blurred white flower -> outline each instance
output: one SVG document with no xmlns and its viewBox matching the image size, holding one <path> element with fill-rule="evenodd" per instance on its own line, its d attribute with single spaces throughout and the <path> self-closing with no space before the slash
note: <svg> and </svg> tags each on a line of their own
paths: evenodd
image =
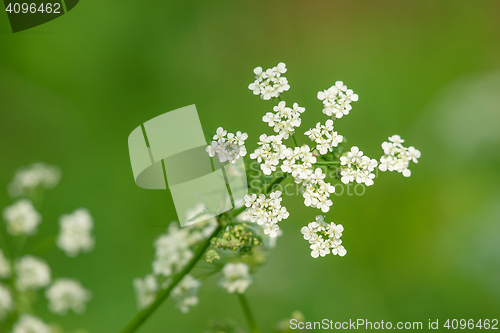
<svg viewBox="0 0 500 333">
<path fill-rule="evenodd" d="M 159 289 L 158 283 L 155 277 L 151 274 L 144 276 L 144 279 L 139 278 L 135 278 L 133 281 L 136 297 L 138 310 L 140 310 L 145 308 L 152 304 L 156 298 L 157 293 Z"/>
<path fill-rule="evenodd" d="M 5 279 L 10 277 L 11 275 L 11 265 L 9 259 L 5 257 L 4 253 L 2 249 L 0 249 L 0 279 Z"/>
<path fill-rule="evenodd" d="M 8 313 L 12 311 L 14 307 L 14 303 L 10 290 L 5 286 L 1 284 L 0 285 L 0 321 L 1 321 L 5 318 Z"/>
<path fill-rule="evenodd" d="M 21 235 L 31 235 L 35 234 L 37 230 L 37 226 L 41 223 L 42 219 L 41 213 L 37 212 L 30 200 L 26 199 L 22 199 L 7 207 L 3 211 L 3 217 L 5 221 L 7 226 L 7 230 L 9 234 L 14 236 Z"/>
<path fill-rule="evenodd" d="M 224 277 L 219 281 L 220 285 L 224 288 L 230 293 L 236 293 L 243 294 L 247 289 L 252 282 L 249 271 L 250 271 L 250 265 L 243 263 L 228 263 L 224 265 L 222 270 Z"/>
<path fill-rule="evenodd" d="M 305 240 L 307 240 L 310 244 L 312 258 L 323 257 L 330 253 L 334 255 L 344 256 L 347 252 L 341 244 L 342 243 L 341 238 L 343 230 L 344 230 L 342 225 L 333 223 L 326 223 L 323 216 L 318 215 L 315 222 L 311 222 L 306 226 L 302 227 L 301 232 Z"/>
<path fill-rule="evenodd" d="M 321 125 L 319 121 L 315 128 L 309 130 L 305 133 L 309 138 L 311 140 L 317 143 L 316 149 L 318 150 L 321 155 L 327 154 L 329 150 L 331 153 L 336 146 L 343 141 L 343 136 L 338 134 L 336 131 L 333 131 L 333 120 L 330 119 L 326 121 L 325 125 Z"/>
<path fill-rule="evenodd" d="M 209 146 L 207 146 L 206 150 L 210 157 L 214 157 L 216 155 L 221 163 L 228 161 L 233 163 L 241 156 L 245 156 L 247 152 L 244 143 L 248 137 L 247 133 L 243 133 L 239 131 L 235 134 L 229 133 L 220 126 L 217 130 L 216 135 L 214 135 L 213 140 Z"/>
<path fill-rule="evenodd" d="M 176 307 L 183 313 L 188 313 L 191 307 L 195 306 L 200 302 L 197 296 L 199 288 L 201 287 L 201 282 L 188 274 L 182 279 L 176 287 L 172 289 L 171 295 L 176 303 Z"/>
<path fill-rule="evenodd" d="M 373 172 L 378 163 L 375 159 L 371 159 L 367 156 L 363 156 L 363 152 L 358 149 L 360 148 L 353 146 L 350 152 L 340 158 L 341 164 L 341 181 L 345 184 L 356 181 L 358 183 L 363 183 L 368 186 L 374 185 L 375 174 Z"/>
<path fill-rule="evenodd" d="M 285 63 L 281 62 L 275 67 L 270 68 L 265 71 L 263 71 L 262 67 L 256 67 L 254 70 L 255 77 L 255 81 L 248 86 L 249 89 L 253 91 L 254 95 L 260 95 L 262 99 L 267 100 L 279 97 L 282 92 L 290 90 L 290 87 L 286 78 L 281 75 L 287 71 Z"/>
<path fill-rule="evenodd" d="M 358 95 L 344 85 L 342 81 L 337 81 L 333 86 L 326 90 L 318 92 L 317 97 L 319 100 L 323 101 L 324 106 L 323 113 L 334 118 L 340 118 L 344 115 L 347 115 L 352 108 L 350 103 L 358 100 Z"/>
<path fill-rule="evenodd" d="M 390 142 L 383 142 L 382 146 L 384 153 L 380 160 L 379 171 L 396 171 L 403 174 L 403 176 L 408 177 L 412 174 L 408 167 L 411 161 L 418 164 L 418 159 L 421 155 L 420 151 L 416 149 L 412 146 L 408 148 L 405 147 L 401 144 L 405 141 L 398 135 L 394 135 L 388 138 Z"/>
<path fill-rule="evenodd" d="M 294 133 L 296 127 L 299 127 L 301 124 L 300 114 L 304 112 L 305 108 L 301 107 L 296 103 L 293 104 L 293 108 L 286 107 L 286 101 L 282 101 L 272 109 L 276 112 L 275 113 L 269 112 L 262 118 L 264 122 L 268 123 L 269 126 L 284 139 L 288 139 L 290 135 Z"/>
<path fill-rule="evenodd" d="M 74 280 L 67 278 L 59 278 L 45 291 L 45 295 L 49 302 L 48 305 L 49 310 L 60 315 L 65 315 L 70 310 L 80 314 L 86 311 L 86 304 L 91 298 L 91 292 L 85 289 L 79 281 Z"/>
<path fill-rule="evenodd" d="M 255 194 L 245 196 L 245 204 L 247 208 L 242 216 L 242 220 L 248 220 L 252 222 L 257 222 L 257 224 L 264 226 L 264 233 L 273 238 L 277 237 L 279 228 L 278 223 L 282 220 L 288 218 L 289 214 L 285 206 L 281 206 L 282 196 L 281 191 L 276 191 L 269 194 L 269 199 L 263 193 L 258 196 Z"/>
<path fill-rule="evenodd" d="M 22 257 L 15 262 L 14 269 L 16 276 L 15 284 L 17 289 L 21 291 L 33 290 L 47 286 L 51 280 L 51 270 L 47 263 L 42 259 L 29 255 L 27 255 Z"/>
<path fill-rule="evenodd" d="M 13 326 L 12 333 L 50 333 L 51 331 L 48 325 L 46 324 L 39 318 L 30 314 L 22 314 L 19 318 L 17 322 Z"/>
<path fill-rule="evenodd" d="M 56 166 L 49 165 L 44 163 L 36 163 L 29 166 L 19 168 L 8 188 L 9 195 L 12 197 L 25 196 L 30 195 L 37 189 L 41 187 L 45 189 L 50 189 L 55 187 L 59 183 L 61 176 L 60 169 Z"/>
<path fill-rule="evenodd" d="M 81 252 L 87 252 L 93 249 L 95 241 L 92 235 L 93 223 L 94 225 L 93 219 L 89 211 L 83 207 L 70 214 L 62 215 L 59 220 L 60 228 L 60 232 L 56 241 L 57 246 L 66 253 L 69 257 L 75 257 Z"/>
<path fill-rule="evenodd" d="M 154 243 L 155 249 L 155 258 L 152 264 L 154 274 L 161 275 L 168 277 L 178 272 L 187 264 L 194 254 L 189 248 L 191 244 L 190 240 L 190 228 L 181 228 L 175 223 L 171 223 L 168 228 L 168 233 L 160 235 Z"/>
</svg>

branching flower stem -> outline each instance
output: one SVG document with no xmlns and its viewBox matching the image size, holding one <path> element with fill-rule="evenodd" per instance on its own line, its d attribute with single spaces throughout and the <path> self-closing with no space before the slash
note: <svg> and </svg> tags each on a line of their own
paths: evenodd
<svg viewBox="0 0 500 333">
<path fill-rule="evenodd" d="M 165 289 L 160 291 L 152 304 L 138 313 L 120 333 L 128 333 L 135 332 L 154 312 L 169 296 L 171 292 L 184 277 L 193 269 L 196 264 L 202 257 L 209 246 L 212 238 L 217 237 L 223 228 L 223 226 L 219 224 L 210 237 L 203 241 L 196 250 L 194 256 L 181 272 L 175 275 L 170 285 Z"/>
<path fill-rule="evenodd" d="M 245 316 L 250 328 L 250 332 L 253 333 L 261 333 L 261 332 L 256 323 L 254 319 L 247 301 L 244 295 L 245 294 L 237 294 L 239 301 Z"/>
</svg>

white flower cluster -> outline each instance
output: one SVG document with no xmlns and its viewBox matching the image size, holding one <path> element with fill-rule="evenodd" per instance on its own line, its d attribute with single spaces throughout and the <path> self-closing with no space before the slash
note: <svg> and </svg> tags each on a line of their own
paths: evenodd
<svg viewBox="0 0 500 333">
<path fill-rule="evenodd" d="M 315 222 L 311 222 L 306 226 L 302 227 L 301 231 L 305 240 L 307 240 L 310 244 L 312 258 L 323 257 L 330 253 L 334 255 L 344 256 L 347 252 L 341 244 L 342 243 L 341 238 L 343 230 L 343 226 L 339 224 L 325 222 L 324 216 L 318 215 Z"/>
<path fill-rule="evenodd" d="M 49 310 L 56 314 L 65 315 L 70 309 L 79 314 L 85 312 L 86 308 L 86 304 L 91 298 L 91 292 L 83 287 L 80 282 L 72 279 L 64 278 L 59 278 L 45 291 L 45 295 L 49 302 L 48 306 Z"/>
<path fill-rule="evenodd" d="M 347 89 L 347 85 L 344 85 L 342 81 L 337 81 L 333 86 L 326 90 L 318 92 L 317 97 L 319 100 L 323 101 L 324 107 L 322 111 L 328 116 L 335 118 L 340 118 L 344 115 L 347 115 L 352 108 L 350 103 L 358 100 L 358 95 L 354 93 L 352 89 Z"/>
<path fill-rule="evenodd" d="M 394 135 L 388 138 L 390 142 L 383 142 L 382 146 L 385 155 L 381 157 L 380 161 L 379 170 L 382 171 L 396 171 L 403 174 L 403 176 L 408 177 L 412 174 L 408 167 L 411 161 L 418 164 L 418 159 L 421 155 L 420 151 L 411 146 L 408 149 L 401 144 L 405 141 L 398 135 Z"/>
<path fill-rule="evenodd" d="M 177 308 L 183 313 L 188 313 L 191 307 L 195 306 L 200 302 L 197 296 L 200 286 L 201 288 L 201 282 L 188 274 L 182 279 L 176 287 L 172 289 L 171 296 L 175 300 Z"/>
<path fill-rule="evenodd" d="M 93 219 L 89 211 L 83 207 L 74 211 L 73 213 L 61 216 L 59 220 L 60 228 L 60 232 L 56 241 L 57 246 L 66 253 L 69 257 L 75 257 L 81 252 L 87 252 L 93 249 L 95 242 L 92 235 L 93 223 L 94 225 Z"/>
<path fill-rule="evenodd" d="M 289 148 L 286 154 L 286 158 L 283 162 L 281 166 L 281 170 L 287 173 L 291 173 L 295 179 L 306 180 L 312 173 L 312 166 L 316 161 L 316 157 L 314 157 L 311 151 L 309 146 L 305 145 L 301 147 L 295 147 L 293 151 Z"/>
<path fill-rule="evenodd" d="M 323 126 L 319 121 L 315 127 L 304 133 L 309 137 L 309 139 L 317 143 L 316 149 L 318 150 L 321 155 L 327 154 L 329 150 L 331 153 L 336 146 L 343 141 L 343 136 L 334 131 L 333 120 L 328 119 Z"/>
<path fill-rule="evenodd" d="M 20 258 L 19 260 L 15 262 L 14 269 L 16 276 L 15 284 L 17 289 L 21 291 L 34 290 L 45 287 L 51 282 L 51 270 L 48 264 L 43 259 L 29 255 L 27 255 Z"/>
<path fill-rule="evenodd" d="M 41 223 L 42 219 L 41 214 L 37 212 L 30 200 L 26 199 L 21 199 L 15 203 L 10 206 L 6 207 L 3 211 L 3 217 L 6 223 L 8 233 L 13 236 L 22 235 L 31 235 L 35 234 L 37 230 L 37 226 Z"/>
<path fill-rule="evenodd" d="M 275 67 L 270 68 L 265 71 L 263 71 L 262 67 L 256 67 L 254 70 L 255 77 L 255 81 L 248 86 L 249 89 L 253 91 L 254 95 L 260 95 L 262 99 L 267 100 L 279 97 L 281 93 L 290 89 L 290 87 L 286 78 L 281 75 L 287 71 L 285 63 L 281 62 Z"/>
<path fill-rule="evenodd" d="M 269 112 L 262 118 L 264 122 L 268 123 L 270 127 L 273 127 L 274 131 L 284 139 L 288 139 L 290 135 L 294 133 L 296 127 L 299 127 L 301 124 L 300 114 L 304 112 L 305 108 L 301 107 L 296 103 L 293 104 L 293 108 L 286 107 L 286 101 L 282 101 L 276 106 L 274 106 L 273 110 L 276 113 Z"/>
<path fill-rule="evenodd" d="M 304 202 L 305 206 L 321 209 L 324 213 L 328 212 L 333 203 L 329 198 L 330 194 L 335 192 L 335 187 L 328 183 L 324 181 L 326 175 L 322 172 L 321 168 L 316 168 L 315 172 L 310 174 L 308 178 L 302 182 L 302 194 L 304 198 Z"/>
<path fill-rule="evenodd" d="M 216 133 L 216 135 L 214 135 L 212 143 L 208 146 L 207 146 L 206 150 L 210 157 L 217 155 L 220 162 L 222 163 L 227 161 L 230 162 L 235 162 L 237 158 L 241 156 L 245 156 L 247 152 L 244 143 L 248 137 L 247 133 L 243 133 L 239 131 L 235 134 L 229 133 L 221 127 L 218 127 Z"/>
<path fill-rule="evenodd" d="M 258 224 L 264 227 L 264 233 L 269 235 L 271 237 L 277 237 L 279 228 L 278 222 L 289 217 L 289 213 L 285 207 L 280 205 L 282 200 L 280 191 L 276 191 L 269 194 L 269 199 L 263 193 L 258 196 L 255 194 L 245 196 L 245 206 L 248 207 L 244 213 L 242 218 Z"/>
<path fill-rule="evenodd" d="M 276 167 L 282 159 L 286 158 L 291 152 L 291 149 L 287 148 L 282 142 L 282 137 L 278 135 L 267 136 L 266 134 L 262 134 L 259 138 L 258 147 L 254 152 L 250 154 L 250 159 L 256 159 L 260 163 L 260 167 L 264 174 L 269 175 L 273 172 L 276 171 Z"/>
<path fill-rule="evenodd" d="M 155 258 L 152 264 L 153 274 L 146 275 L 144 279 L 138 278 L 134 279 L 133 283 L 136 295 L 137 305 L 139 309 L 147 308 L 155 299 L 160 288 L 167 288 L 173 275 L 180 272 L 194 255 L 192 247 L 199 243 L 213 232 L 217 226 L 217 221 L 213 218 L 208 220 L 180 228 L 176 222 L 169 223 L 167 233 L 160 235 L 154 243 L 155 251 Z M 189 297 L 185 297 L 180 294 L 175 300 L 178 302 L 177 307 L 182 311 L 188 311 L 190 306 L 194 306 L 194 299 L 190 297 L 194 295 L 195 290 L 191 288 Z M 189 280 L 186 280 L 186 286 L 189 286 Z"/>
<path fill-rule="evenodd" d="M 30 314 L 24 314 L 19 317 L 19 319 L 13 326 L 12 333 L 52 333 L 50 327 L 39 318 Z"/>
<path fill-rule="evenodd" d="M 353 146 L 350 152 L 347 153 L 347 156 L 343 156 L 340 158 L 341 164 L 341 181 L 345 184 L 356 181 L 358 183 L 363 183 L 368 186 L 375 184 L 373 180 L 375 177 L 374 170 L 377 166 L 377 161 L 366 156 L 363 156 L 363 152 L 358 149 L 360 148 Z"/>
<path fill-rule="evenodd" d="M 0 249 L 0 279 L 5 279 L 10 277 L 11 275 L 11 266 L 9 259 L 7 258 L 6 257 L 2 249 Z"/>
<path fill-rule="evenodd" d="M 50 189 L 54 188 L 59 182 L 61 177 L 61 173 L 58 167 L 42 163 L 36 163 L 26 167 L 20 167 L 8 187 L 8 191 L 11 197 L 26 196 L 30 195 L 39 188 Z"/>
<path fill-rule="evenodd" d="M 230 293 L 236 293 L 243 294 L 247 289 L 252 282 L 250 275 L 250 265 L 243 263 L 228 263 L 224 265 L 222 270 L 224 277 L 219 281 L 220 285 L 224 288 Z"/>
<path fill-rule="evenodd" d="M 14 303 L 10 290 L 5 286 L 0 283 L 0 321 L 2 321 L 6 316 L 6 315 L 12 311 L 14 307 Z"/>
<path fill-rule="evenodd" d="M 136 297 L 137 305 L 138 309 L 142 309 L 147 307 L 155 301 L 157 293 L 159 290 L 159 286 L 157 281 L 154 275 L 148 274 L 143 279 L 139 278 L 135 278 L 133 281 L 133 285 L 136 293 Z"/>
</svg>

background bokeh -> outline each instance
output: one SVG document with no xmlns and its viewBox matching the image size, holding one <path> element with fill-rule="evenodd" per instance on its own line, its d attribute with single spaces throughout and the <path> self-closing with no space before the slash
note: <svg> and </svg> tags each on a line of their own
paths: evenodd
<svg viewBox="0 0 500 333">
<path fill-rule="evenodd" d="M 148 274 L 153 256 L 152 242 L 176 216 L 169 192 L 140 189 L 134 183 L 127 148 L 127 135 L 141 123 L 160 114 L 187 105 L 196 104 L 204 128 L 214 131 L 217 126 L 249 133 L 248 150 L 254 150 L 259 134 L 272 131 L 260 119 L 273 105 L 252 95 L 247 86 L 253 79 L 254 66 L 271 67 L 284 60 L 291 88 L 284 99 L 305 106 L 302 131 L 326 119 L 315 94 L 341 79 L 361 97 L 350 114 L 336 122 L 336 129 L 371 157 L 381 156 L 380 143 L 396 132 L 423 153 L 409 180 L 395 173 L 382 173 L 363 196 L 334 196 L 334 205 L 327 218 L 345 226 L 343 240 L 349 254 L 343 258 L 331 256 L 314 260 L 299 231 L 317 212 L 302 205 L 300 197 L 284 199 L 292 217 L 281 224 L 284 234 L 265 267 L 260 270 L 247 294 L 263 332 L 272 332 L 277 322 L 299 309 L 310 321 L 328 318 L 336 321 L 364 318 L 374 321 L 423 321 L 451 318 L 498 318 L 500 305 L 500 19 L 500 1 L 487 1 L 356 1 L 108 1 L 84 0 L 73 10 L 59 19 L 21 33 L 11 34 L 6 14 L 0 14 L 0 187 L 5 188 L 19 166 L 41 161 L 60 166 L 64 175 L 59 187 L 46 193 L 43 210 L 44 220 L 33 242 L 57 230 L 58 216 L 86 206 L 95 217 L 96 251 L 71 260 L 55 249 L 47 254 L 47 260 L 59 275 L 79 278 L 94 293 L 86 314 L 60 317 L 49 313 L 42 301 L 38 311 L 46 321 L 58 321 L 70 332 L 80 327 L 92 332 L 117 332 L 137 313 L 131 279 Z M 219 289 L 216 276 L 205 283 L 200 294 L 200 305 L 184 316 L 168 300 L 140 332 L 203 332 L 209 319 L 232 317 L 243 327 L 247 327 L 235 297 Z M 0 193 L 1 208 L 12 203 L 4 189 Z"/>
</svg>

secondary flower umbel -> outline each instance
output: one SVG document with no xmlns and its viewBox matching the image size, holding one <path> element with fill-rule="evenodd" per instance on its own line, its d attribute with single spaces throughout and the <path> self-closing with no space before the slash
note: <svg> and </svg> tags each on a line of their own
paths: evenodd
<svg viewBox="0 0 500 333">
<path fill-rule="evenodd" d="M 286 101 L 282 101 L 272 109 L 276 112 L 275 113 L 269 112 L 263 117 L 263 121 L 268 123 L 270 127 L 284 139 L 288 139 L 290 135 L 293 135 L 295 128 L 300 126 L 301 123 L 300 114 L 304 112 L 305 108 L 301 107 L 296 103 L 293 104 L 293 108 L 286 107 Z"/>
<path fill-rule="evenodd" d="M 312 222 L 305 226 L 301 229 L 304 239 L 310 243 L 311 253 L 311 257 L 316 258 L 319 256 L 323 257 L 330 253 L 334 255 L 344 256 L 347 252 L 341 244 L 342 243 L 341 238 L 343 230 L 343 226 L 339 224 L 325 222 L 324 216 L 318 215 L 315 222 Z"/>
<path fill-rule="evenodd" d="M 352 107 L 350 103 L 358 100 L 358 95 L 354 93 L 352 89 L 347 89 L 347 85 L 344 85 L 342 81 L 337 81 L 333 86 L 326 90 L 318 92 L 317 97 L 319 100 L 323 101 L 324 106 L 323 111 L 326 115 L 335 118 L 340 118 L 348 114 Z"/>
<path fill-rule="evenodd" d="M 359 148 L 355 146 L 350 149 L 352 150 L 346 154 L 348 155 L 340 157 L 341 165 L 341 177 L 342 175 L 341 181 L 345 184 L 356 181 L 358 183 L 363 183 L 368 186 L 373 185 L 375 176 L 373 172 L 377 165 L 377 161 L 366 156 L 363 156 L 363 152 L 359 150 Z"/>
<path fill-rule="evenodd" d="M 255 81 L 248 86 L 249 89 L 252 90 L 255 95 L 260 95 L 262 99 L 267 100 L 279 97 L 282 92 L 289 90 L 290 87 L 286 78 L 281 75 L 287 71 L 286 66 L 282 61 L 276 67 L 270 68 L 265 71 L 263 71 L 262 67 L 256 67 L 254 70 L 255 77 Z"/>
<path fill-rule="evenodd" d="M 220 162 L 222 163 L 227 161 L 230 162 L 235 162 L 237 158 L 241 156 L 245 156 L 247 152 L 244 143 L 248 137 L 247 133 L 243 133 L 239 131 L 235 134 L 229 133 L 221 127 L 218 127 L 216 133 L 216 135 L 214 135 L 212 143 L 205 149 L 211 158 L 217 155 Z"/>
<path fill-rule="evenodd" d="M 408 177 L 412 174 L 409 168 L 408 169 L 411 160 L 415 163 L 418 163 L 418 159 L 421 155 L 420 151 L 411 146 L 408 149 L 401 144 L 405 141 L 398 135 L 394 135 L 388 138 L 390 142 L 383 142 L 382 146 L 385 155 L 381 157 L 380 161 L 379 170 L 382 171 L 396 171 L 403 174 L 403 176 Z"/>
<path fill-rule="evenodd" d="M 288 218 L 289 214 L 285 206 L 281 206 L 281 191 L 276 191 L 271 193 L 270 194 L 268 199 L 263 193 L 258 196 L 255 194 L 245 196 L 245 204 L 247 208 L 243 215 L 243 220 L 249 220 L 252 222 L 256 222 L 264 227 L 264 233 L 269 234 L 272 238 L 277 237 L 279 228 L 278 223 L 282 220 Z"/>
</svg>

